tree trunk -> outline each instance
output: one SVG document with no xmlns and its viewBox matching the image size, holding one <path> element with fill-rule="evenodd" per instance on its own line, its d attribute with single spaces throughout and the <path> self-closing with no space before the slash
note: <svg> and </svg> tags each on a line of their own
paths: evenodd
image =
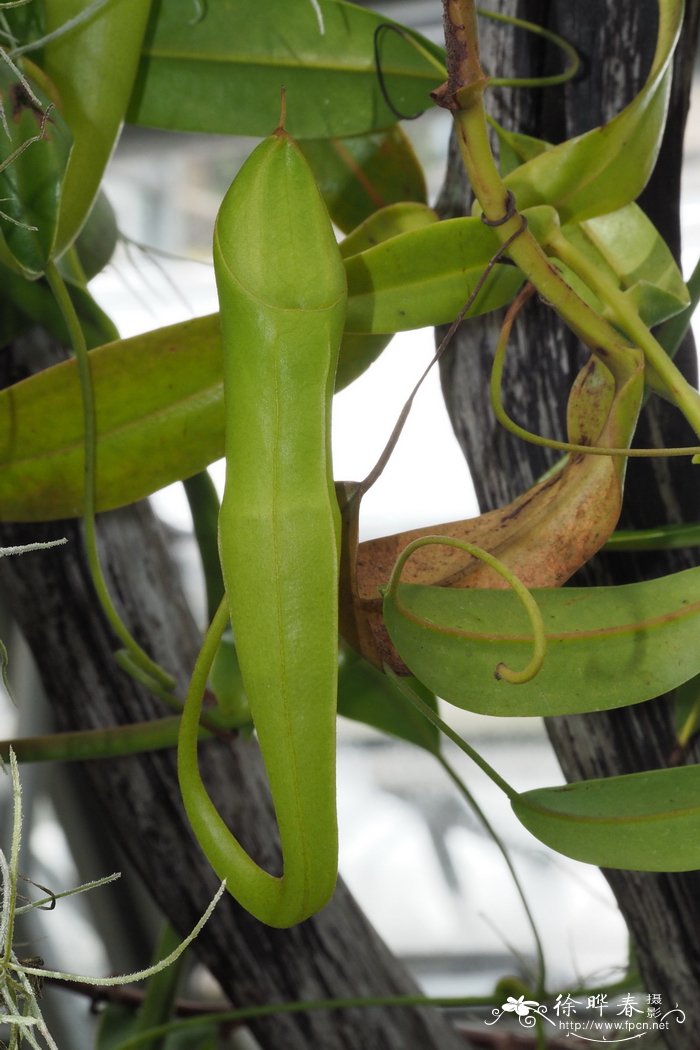
<svg viewBox="0 0 700 1050">
<path fill-rule="evenodd" d="M 0 546 L 66 536 L 67 547 L 0 561 L 0 579 L 5 597 L 33 651 L 59 729 L 83 729 L 137 721 L 163 715 L 162 705 L 118 669 L 112 656 L 118 646 L 97 605 L 84 557 L 79 522 L 65 521 L 42 525 L 1 525 Z M 341 883 L 331 904 L 318 916 L 289 931 L 274 931 L 251 918 L 226 893 L 194 946 L 233 1003 L 240 1006 L 292 1000 L 416 993 L 414 982 L 378 937 Z M 182 934 L 190 930 L 213 895 L 218 882 L 191 833 L 180 800 L 173 752 L 163 752 L 83 764 L 90 791 L 102 806 L 104 819 L 167 917 Z M 145 503 L 99 517 L 104 566 L 112 593 L 139 642 L 177 677 L 181 696 L 200 642 L 159 524 Z M 410 1047 L 445 1049 L 466 1046 L 437 1010 L 402 1009 L 361 1009 L 274 1016 L 249 1023 L 263 1048 L 293 1050 L 405 1050 Z M 218 809 L 260 863 L 272 869 L 278 861 L 275 824 L 259 753 L 254 742 L 216 740 L 201 745 L 202 770 Z M 2 353 L 2 383 L 8 384 L 53 361 L 56 347 L 38 330 Z"/>
<path fill-rule="evenodd" d="M 493 8 L 548 25 L 576 45 L 584 60 L 581 74 L 568 86 L 536 91 L 494 89 L 486 95 L 489 111 L 507 127 L 556 142 L 611 119 L 643 84 L 654 45 L 656 3 L 637 0 L 589 0 L 584 4 L 497 0 Z M 612 871 L 606 873 L 631 932 L 639 966 L 648 991 L 662 993 L 664 1005 L 679 1003 L 690 1021 L 671 1035 L 675 1050 L 697 1046 L 697 988 L 700 977 L 700 879 L 697 873 L 671 875 Z M 496 424 L 485 394 L 501 316 L 465 324 L 442 363 L 443 390 L 456 434 L 468 460 L 482 510 L 501 505 L 532 484 L 559 454 L 517 441 Z M 571 781 L 666 766 L 674 750 L 670 705 L 663 699 L 612 712 L 547 720 L 547 729 L 566 777 Z M 584 358 L 581 347 L 550 310 L 533 303 L 515 329 L 504 388 L 505 402 L 529 429 L 560 438 L 565 433 L 564 412 L 568 390 Z M 669 121 L 657 169 L 640 202 L 677 254 L 680 242 L 678 212 L 681 150 L 700 13 L 700 0 L 690 0 L 677 56 Z M 628 528 L 698 520 L 700 497 L 695 467 L 686 459 L 629 461 L 623 520 Z M 492 75 L 533 76 L 561 68 L 561 58 L 540 40 L 484 23 L 482 41 L 483 64 Z M 690 550 L 664 553 L 599 555 L 577 578 L 578 583 L 618 583 L 657 576 L 697 564 L 696 552 Z M 653 397 L 645 410 L 636 441 L 639 446 L 696 444 L 696 440 L 676 411 Z M 452 155 L 440 205 L 443 216 L 461 213 L 465 207 L 464 184 L 457 157 Z M 677 359 L 690 377 L 695 371 L 692 340 L 687 340 Z M 687 761 L 698 761 L 697 743 Z"/>
</svg>

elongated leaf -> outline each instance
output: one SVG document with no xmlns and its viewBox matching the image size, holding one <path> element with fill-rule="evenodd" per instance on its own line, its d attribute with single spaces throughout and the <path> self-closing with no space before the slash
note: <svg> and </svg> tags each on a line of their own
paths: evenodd
<svg viewBox="0 0 700 1050">
<path fill-rule="evenodd" d="M 218 315 L 210 315 L 102 346 L 90 354 L 96 398 L 98 448 L 96 501 L 99 512 L 132 503 L 173 482 L 193 475 L 223 455 L 224 425 L 221 351 Z M 0 520 L 39 521 L 80 515 L 82 505 L 83 422 L 81 397 L 74 360 L 68 360 L 0 392 Z M 338 373 L 339 385 L 351 381 L 379 355 L 390 336 L 347 336 Z M 27 309 L 37 318 L 48 308 L 51 314 L 41 318 L 49 326 L 61 327 L 51 299 L 40 284 L 21 282 L 34 297 Z M 91 321 L 89 303 L 76 302 L 89 335 L 100 331 L 100 316 Z"/>
<path fill-rule="evenodd" d="M 608 274 L 630 299 L 643 322 L 650 328 L 682 311 L 689 304 L 689 295 L 681 274 L 669 248 L 652 223 L 636 204 L 630 204 L 620 210 L 588 220 L 578 225 L 565 227 L 562 233 L 604 273 Z"/>
<path fill-rule="evenodd" d="M 395 236 L 430 225 L 438 221 L 436 213 L 426 205 L 416 202 L 400 202 L 375 211 L 356 227 L 340 244 L 341 255 L 346 258 Z M 351 333 L 345 332 L 336 377 L 336 389 L 341 390 L 364 372 L 380 355 L 391 340 L 392 334 L 373 335 L 362 333 Z"/>
<path fill-rule="evenodd" d="M 437 754 L 440 748 L 440 734 L 438 729 L 430 723 L 412 706 L 408 704 L 392 679 L 371 665 L 347 647 L 341 655 L 338 686 L 338 714 L 362 723 Z M 411 680 L 412 687 L 424 702 L 436 709 L 436 697 L 419 682 Z"/>
<path fill-rule="evenodd" d="M 683 16 L 683 0 L 658 0 L 659 28 L 656 52 L 644 88 L 619 115 L 603 126 L 564 142 L 531 159 L 510 173 L 505 180 L 521 209 L 545 202 L 556 207 L 564 224 L 614 211 L 635 200 L 644 187 L 655 163 L 664 127 L 670 87 L 671 61 Z"/>
<path fill-rule="evenodd" d="M 349 294 L 346 327 L 348 331 L 386 333 L 445 323 L 453 320 L 472 292 L 499 246 L 494 233 L 477 218 L 468 217 L 444 221 L 413 232 L 403 234 L 346 260 Z M 522 275 L 513 266 L 494 265 L 468 317 L 501 307 L 514 296 L 522 282 Z M 529 214 L 528 218 L 533 229 L 549 221 L 552 211 L 544 207 Z"/>
<path fill-rule="evenodd" d="M 223 453 L 223 403 L 218 319 L 215 315 L 103 347 L 90 353 L 96 404 L 98 436 L 97 461 L 97 509 L 108 509 L 142 497 L 169 482 L 195 473 Z M 83 428 L 80 389 L 73 359 L 48 369 L 0 393 L 0 514 L 8 520 L 38 520 L 81 514 L 82 502 Z"/>
<path fill-rule="evenodd" d="M 118 138 L 134 83 L 151 4 L 149 0 L 119 0 L 118 3 L 101 4 L 92 17 L 46 43 L 42 53 L 43 67 L 56 87 L 63 116 L 71 130 L 73 145 L 66 170 L 56 243 L 56 255 L 60 256 L 74 243 L 96 198 L 105 168 Z M 44 0 L 42 5 L 46 31 L 50 34 L 86 10 L 86 0 Z"/>
<path fill-rule="evenodd" d="M 606 549 L 619 551 L 650 550 L 668 550 L 700 546 L 700 524 L 690 525 L 662 525 L 655 528 L 646 529 L 616 530 L 606 543 Z"/>
<path fill-rule="evenodd" d="M 552 144 L 538 138 L 520 133 L 507 130 L 491 118 L 490 123 L 498 137 L 500 166 L 501 172 L 504 177 L 510 174 L 528 161 L 553 148 Z"/>
<path fill-rule="evenodd" d="M 399 125 L 394 125 L 387 130 L 348 138 L 324 140 L 303 140 L 300 146 L 311 166 L 334 223 L 343 231 L 350 231 L 379 209 L 398 202 L 415 201 L 423 204 L 428 200 L 424 174 L 409 139 Z"/>
<path fill-rule="evenodd" d="M 155 4 L 128 119 L 135 123 L 175 130 L 263 136 L 272 132 L 279 120 L 281 87 L 287 89 L 287 130 L 296 138 L 324 138 L 352 136 L 388 127 L 397 121 L 381 94 L 374 58 L 374 31 L 388 20 L 373 12 L 339 0 L 290 3 L 286 0 L 220 0 L 202 5 L 199 18 L 192 0 L 170 0 Z M 418 48 L 394 32 L 382 34 L 381 64 L 387 91 L 395 108 L 409 114 L 429 107 L 429 94 L 443 79 L 438 48 L 414 34 Z"/>
<path fill-rule="evenodd" d="M 566 786 L 538 789 L 526 792 L 512 800 L 512 807 L 517 817 L 533 835 L 556 851 L 578 860 L 604 867 L 649 871 L 686 871 L 700 868 L 700 766 L 694 765 L 574 783 Z"/>
<path fill-rule="evenodd" d="M 677 314 L 688 305 L 689 295 L 678 267 L 668 247 L 651 222 L 638 206 L 632 203 L 612 212 L 582 222 L 568 223 L 561 232 L 624 291 L 647 326 L 651 327 Z M 505 130 L 496 124 L 502 166 L 507 171 L 512 171 L 529 160 L 553 149 L 549 143 Z M 575 279 L 569 270 L 565 274 L 567 281 L 576 287 Z M 576 288 L 587 302 L 593 293 Z"/>
<path fill-rule="evenodd" d="M 527 618 L 516 596 L 509 591 L 487 590 L 462 591 L 402 584 L 398 590 L 398 603 L 387 595 L 384 602 L 384 617 L 392 642 L 410 670 L 438 695 L 459 707 L 486 714 L 509 716 L 541 716 L 571 714 L 622 707 L 659 696 L 700 672 L 700 647 L 696 644 L 700 625 L 700 569 L 692 569 L 655 580 L 618 587 L 550 589 L 532 590 L 544 618 L 548 648 L 541 671 L 527 684 L 513 685 L 493 677 L 499 662 L 517 670 L 527 664 L 533 646 Z"/>
<path fill-rule="evenodd" d="M 341 254 L 345 260 L 356 254 L 368 250 L 397 236 L 430 226 L 438 222 L 438 217 L 435 211 L 424 204 L 416 202 L 401 202 L 386 207 L 374 212 L 347 235 L 340 243 Z"/>
</svg>

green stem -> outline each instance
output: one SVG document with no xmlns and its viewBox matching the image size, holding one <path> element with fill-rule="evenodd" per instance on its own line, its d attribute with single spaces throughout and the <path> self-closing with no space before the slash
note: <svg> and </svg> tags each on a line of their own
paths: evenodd
<svg viewBox="0 0 700 1050">
<path fill-rule="evenodd" d="M 477 13 L 483 17 L 519 28 L 538 36 L 551 43 L 564 52 L 567 60 L 565 69 L 561 73 L 538 77 L 501 78 L 497 77 L 490 78 L 490 85 L 495 86 L 505 86 L 522 88 L 527 87 L 534 87 L 538 88 L 562 84 L 574 78 L 578 73 L 581 63 L 578 53 L 571 43 L 561 36 L 550 29 L 532 22 L 506 14 L 477 8 Z"/>
<path fill-rule="evenodd" d="M 506 846 L 465 783 L 441 752 L 437 752 L 436 757 L 501 853 L 513 881 L 517 893 L 520 899 L 533 935 L 537 960 L 537 968 L 536 987 L 534 992 L 535 998 L 540 999 L 545 996 L 546 966 L 543 947 L 537 926 L 523 887 Z"/>
<path fill-rule="evenodd" d="M 490 380 L 490 397 L 492 409 L 497 420 L 505 429 L 518 438 L 541 447 L 545 447 L 569 453 L 604 456 L 620 455 L 630 458 L 668 458 L 678 456 L 700 455 L 700 446 L 682 447 L 645 448 L 616 447 L 573 443 L 542 436 L 526 429 L 509 416 L 504 406 L 501 393 L 507 348 L 513 323 L 524 301 L 522 292 L 513 302 L 504 319 L 494 355 Z M 623 370 L 621 366 L 617 369 L 615 399 L 619 400 L 621 394 L 620 383 Z M 630 377 L 634 366 L 634 359 L 629 355 Z M 629 440 L 633 438 L 633 431 L 629 430 Z"/>
<path fill-rule="evenodd" d="M 120 1050 L 133 1050 L 155 1037 L 166 1036 L 171 1033 L 200 1028 L 209 1024 L 223 1025 L 276 1015 L 361 1008 L 411 1008 L 433 1007 L 447 1009 L 471 1008 L 500 1006 L 502 997 L 432 997 L 421 995 L 399 996 L 356 997 L 276 1003 L 202 1015 L 197 1017 L 173 1021 L 132 1037 L 120 1044 Z"/>
<path fill-rule="evenodd" d="M 625 551 L 678 549 L 696 546 L 700 546 L 700 524 L 679 524 L 641 530 L 621 530 L 614 532 L 605 545 L 605 550 Z"/>
<path fill-rule="evenodd" d="M 133 660 L 132 655 L 125 649 L 115 652 L 115 660 L 120 667 L 136 681 L 148 689 L 176 714 L 181 715 L 184 707 L 183 703 L 175 694 L 159 684 Z M 214 734 L 220 733 L 222 725 L 226 726 L 234 722 L 238 725 L 246 724 L 247 718 L 245 714 L 246 709 L 240 706 L 225 708 L 220 703 L 218 710 L 211 713 L 207 712 L 201 713 L 200 724 L 208 729 Z"/>
<path fill-rule="evenodd" d="M 407 681 L 394 673 L 389 667 L 385 666 L 384 671 L 392 680 L 397 688 L 419 711 L 424 717 L 434 725 L 475 763 L 496 786 L 512 801 L 519 797 L 519 793 L 511 786 L 493 769 L 481 755 L 458 734 L 428 705 L 420 698 Z"/>
<path fill-rule="evenodd" d="M 123 622 L 112 601 L 101 566 L 98 552 L 95 517 L 95 478 L 97 439 L 94 395 L 87 347 L 78 317 L 64 281 L 55 265 L 51 263 L 47 266 L 46 277 L 64 318 L 76 359 L 76 365 L 81 387 L 84 428 L 84 490 L 83 515 L 86 553 L 91 576 L 101 606 L 112 628 L 133 659 L 155 682 L 169 690 L 174 689 L 174 679 L 165 671 L 140 647 Z"/>
<path fill-rule="evenodd" d="M 489 142 L 483 95 L 488 82 L 479 63 L 476 18 L 473 0 L 456 0 L 446 5 L 446 32 L 453 45 L 454 67 L 449 70 L 446 94 L 437 100 L 452 109 L 461 154 L 472 188 L 481 206 L 484 217 L 502 243 L 514 237 L 507 254 L 542 296 L 582 340 L 597 353 L 615 376 L 617 367 L 629 358 L 636 349 L 620 337 L 613 327 L 588 306 L 569 286 L 525 225 L 498 171 Z M 644 349 L 650 355 L 663 383 L 671 391 L 692 427 L 700 434 L 700 399 L 656 343 L 652 347 L 648 330 L 644 328 Z M 639 318 L 633 332 L 635 340 L 640 338 Z"/>
<path fill-rule="evenodd" d="M 609 310 L 616 325 L 623 329 L 632 342 L 642 350 L 649 365 L 662 385 L 664 391 L 683 413 L 695 432 L 700 436 L 700 396 L 680 372 L 669 356 L 642 321 L 634 307 L 619 288 L 577 248 L 569 242 L 560 230 L 555 230 L 547 239 L 549 248 L 593 290 Z"/>
<path fill-rule="evenodd" d="M 470 91 L 466 88 L 459 92 L 459 103 L 467 108 L 458 109 L 454 114 L 461 154 L 470 182 L 487 221 L 495 224 L 492 229 L 502 244 L 513 237 L 507 254 L 537 290 L 587 345 L 595 349 L 603 348 L 616 360 L 627 359 L 634 348 L 619 336 L 612 327 L 592 310 L 565 281 L 557 269 L 551 263 L 515 208 L 511 217 L 503 221 L 511 198 L 496 166 L 491 150 L 482 98 L 483 87 L 478 86 Z"/>
<path fill-rule="evenodd" d="M 193 521 L 194 532 L 200 555 L 204 574 L 208 616 L 208 623 L 212 620 L 224 596 L 225 591 L 218 550 L 218 520 L 220 505 L 217 491 L 207 469 L 183 481 Z"/>
<path fill-rule="evenodd" d="M 116 651 L 114 655 L 115 661 L 120 668 L 124 671 L 135 681 L 141 684 L 153 694 L 162 700 L 164 704 L 176 713 L 180 713 L 182 709 L 182 702 L 171 689 L 167 688 L 154 680 L 150 673 L 142 668 L 133 657 L 132 653 L 125 648 Z"/>
<path fill-rule="evenodd" d="M 105 728 L 59 733 L 0 741 L 0 759 L 7 760 L 11 747 L 15 752 L 19 763 L 51 761 L 82 761 L 118 757 L 176 747 L 180 723 L 180 716 L 169 716 L 160 719 Z M 218 731 L 234 731 L 250 724 L 248 720 L 231 720 L 217 719 L 210 729 L 200 724 L 199 739 L 208 739 Z M 208 718 L 213 722 L 213 711 Z"/>
</svg>

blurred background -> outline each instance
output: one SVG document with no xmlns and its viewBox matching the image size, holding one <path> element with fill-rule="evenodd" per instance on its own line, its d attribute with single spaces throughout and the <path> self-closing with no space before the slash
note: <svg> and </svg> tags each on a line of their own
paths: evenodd
<svg viewBox="0 0 700 1050">
<path fill-rule="evenodd" d="M 499 976 L 522 972 L 535 957 L 532 933 L 503 858 L 440 765 L 428 754 L 349 722 L 340 727 L 339 802 L 342 874 L 381 935 L 407 963 L 428 994 L 489 994 Z M 210 249 L 213 222 L 221 197 L 255 142 L 127 129 L 109 169 L 105 190 L 118 216 L 122 240 L 112 261 L 91 288 L 124 337 L 217 309 Z M 545 948 L 550 987 L 610 980 L 627 965 L 626 930 L 600 871 L 557 856 L 533 840 L 512 816 L 506 799 L 449 744 L 444 751 L 499 832 L 522 881 Z M 445 413 L 436 370 L 423 386 L 391 463 L 363 505 L 362 538 L 478 514 L 468 472 Z M 96 974 L 146 965 L 159 922 L 137 879 L 127 874 L 122 886 L 63 903 L 49 916 L 33 914 L 22 928 L 32 949 L 54 967 Z M 408 394 L 433 353 L 432 329 L 398 336 L 364 376 L 334 400 L 334 473 L 339 480 L 363 478 L 375 461 Z M 24 769 L 27 852 L 23 864 L 36 880 L 57 891 L 120 866 L 106 842 L 86 842 L 85 802 L 59 768 Z M 489 719 L 450 709 L 444 715 L 519 790 L 563 782 L 542 726 L 531 720 Z M 0 634 L 11 647 L 11 678 L 20 706 L 0 705 L 0 731 L 6 737 L 50 729 L 50 715 L 37 701 L 38 689 L 29 658 L 8 624 L 0 624 Z M 178 484 L 153 496 L 154 506 L 169 529 L 193 607 L 203 622 L 203 588 L 186 499 Z M 697 102 L 690 116 L 683 206 L 684 272 L 690 273 L 700 252 L 700 125 Z M 440 189 L 450 118 L 436 110 L 405 126 L 428 176 L 431 202 Z M 85 1001 L 63 992 L 47 999 L 57 1042 L 76 1050 L 93 1045 L 95 1022 Z M 391 0 L 371 6 L 439 41 L 438 5 L 426 0 Z M 223 487 L 223 463 L 210 468 L 217 485 Z M 594 927 L 589 921 L 594 906 L 605 919 Z M 206 988 L 202 974 L 193 979 Z"/>
</svg>

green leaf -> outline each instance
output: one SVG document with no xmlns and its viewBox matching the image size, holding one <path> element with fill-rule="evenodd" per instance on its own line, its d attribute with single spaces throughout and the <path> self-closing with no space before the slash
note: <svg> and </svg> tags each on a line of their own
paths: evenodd
<svg viewBox="0 0 700 1050">
<path fill-rule="evenodd" d="M 689 304 L 689 295 L 681 274 L 669 248 L 650 220 L 636 204 L 630 204 L 614 212 L 563 228 L 562 234 L 623 290 L 644 323 L 650 328 L 682 311 Z"/>
<path fill-rule="evenodd" d="M 290 3 L 286 0 L 220 0 L 202 5 L 200 17 L 192 0 L 163 0 L 154 4 L 139 72 L 127 119 L 135 123 L 175 130 L 261 136 L 269 134 L 279 123 L 281 87 L 286 89 L 287 107 L 286 129 L 296 138 L 347 137 L 385 128 L 397 122 L 381 93 L 374 60 L 374 31 L 389 20 L 371 11 L 337 0 L 321 0 Z M 381 65 L 388 94 L 398 111 L 410 113 L 430 107 L 429 93 L 443 80 L 441 52 L 416 34 L 402 29 L 401 34 L 384 32 L 381 45 Z"/>
<path fill-rule="evenodd" d="M 511 800 L 513 811 L 524 826 L 537 838 L 553 849 L 577 860 L 608 868 L 666 872 L 694 870 L 700 868 L 700 766 L 694 765 L 580 782 L 561 787 L 536 789 L 517 796 Z"/>
<path fill-rule="evenodd" d="M 26 60 L 23 64 L 26 83 L 34 94 L 32 98 L 13 70 L 4 62 L 0 62 L 0 95 L 5 113 L 11 115 L 8 124 L 9 134 L 0 133 L 0 262 L 33 277 L 40 275 L 52 257 L 58 228 L 62 187 L 72 143 L 70 130 L 50 97 L 51 88 L 42 72 Z"/>
<path fill-rule="evenodd" d="M 100 1018 L 94 1050 L 121 1050 L 121 1046 L 128 1045 L 137 1033 L 135 1012 L 133 1008 L 110 1002 L 100 1013 Z M 219 1025 L 210 1019 L 204 1020 L 198 1026 L 189 1018 L 189 1023 L 180 1030 L 175 1029 L 164 1038 L 161 1045 L 164 1050 L 214 1050 L 218 1044 Z"/>
<path fill-rule="evenodd" d="M 178 990 L 182 982 L 183 971 L 187 961 L 185 954 L 181 954 L 173 963 L 151 976 L 145 987 L 144 998 L 137 1011 L 133 1035 L 143 1035 L 154 1027 L 168 1023 L 172 1016 Z M 179 948 L 179 936 L 169 922 L 165 921 L 162 927 L 153 958 L 153 964 L 160 963 Z M 143 1041 L 142 1050 L 166 1050 L 167 1043 L 165 1038 L 157 1037 Z"/>
<path fill-rule="evenodd" d="M 136 1023 L 134 1010 L 120 1004 L 108 1003 L 101 1013 L 95 1044 L 95 1050 L 119 1050 L 120 1046 L 130 1038 L 134 1033 Z"/>
<path fill-rule="evenodd" d="M 700 729 L 700 676 L 696 676 L 677 688 L 673 698 L 673 716 L 676 738 L 681 748 L 685 748 L 691 740 Z"/>
<path fill-rule="evenodd" d="M 656 339 L 670 357 L 674 358 L 684 338 L 690 327 L 691 321 L 700 299 L 700 260 L 698 260 L 686 283 L 687 290 L 689 294 L 689 304 L 681 313 L 674 316 L 670 321 L 666 322 L 656 334 Z"/>
<path fill-rule="evenodd" d="M 416 202 L 400 202 L 373 212 L 339 243 L 341 255 L 345 258 L 406 232 L 423 228 L 438 221 L 436 213 L 426 205 Z M 342 389 L 361 375 L 380 355 L 391 340 L 392 334 L 371 335 L 346 332 L 344 336 L 336 376 L 336 390 Z"/>
<path fill-rule="evenodd" d="M 425 204 L 427 197 L 425 177 L 410 141 L 400 126 L 396 124 L 386 130 L 349 138 L 322 140 L 303 140 L 300 146 L 310 165 L 335 225 L 344 232 L 351 230 L 379 209 L 398 202 L 414 201 Z"/>
<path fill-rule="evenodd" d="M 440 751 L 440 732 L 416 708 L 406 703 L 402 693 L 393 680 L 346 647 L 341 653 L 338 688 L 338 714 L 365 724 L 436 754 Z M 436 711 L 438 705 L 435 696 L 418 681 L 411 679 L 411 686 L 424 702 Z"/>
<path fill-rule="evenodd" d="M 346 332 L 343 338 L 336 376 L 336 391 L 342 390 L 366 371 L 378 358 L 391 341 L 392 334 L 371 335 L 350 333 Z"/>
<path fill-rule="evenodd" d="M 552 144 L 538 138 L 517 132 L 509 131 L 496 122 L 493 118 L 488 118 L 490 125 L 495 132 L 498 139 L 498 148 L 501 172 L 504 177 L 510 174 L 526 162 L 553 148 Z"/>
<path fill-rule="evenodd" d="M 401 202 L 376 210 L 347 235 L 340 243 L 340 251 L 343 258 L 347 259 L 356 254 L 365 251 L 397 236 L 430 226 L 438 222 L 438 217 L 433 209 L 424 204 L 415 202 Z"/>
<path fill-rule="evenodd" d="M 70 342 L 64 319 L 52 293 L 44 280 L 30 281 L 0 264 L 0 283 L 3 305 L 0 333 L 0 345 L 6 345 L 34 323 L 41 324 L 65 346 Z M 118 332 L 110 319 L 93 299 L 89 291 L 67 279 L 69 290 L 79 316 L 88 347 L 92 348 L 118 338 Z M 15 309 L 5 309 L 5 302 Z"/>
<path fill-rule="evenodd" d="M 237 724 L 244 725 L 248 722 L 252 723 L 248 698 L 246 694 L 232 632 L 229 628 L 223 635 L 213 662 L 209 678 L 210 686 L 216 697 L 221 710 L 226 717 L 234 719 Z"/>
<path fill-rule="evenodd" d="M 221 352 L 218 315 L 211 315 L 104 345 L 90 354 L 97 409 L 97 510 L 104 511 L 136 501 L 171 483 L 193 475 L 224 454 L 224 427 Z M 75 361 L 70 359 L 0 392 L 0 519 L 23 521 L 38 521 L 77 516 L 82 512 L 83 421 Z M 25 314 L 66 339 L 62 320 L 49 290 L 40 282 L 28 282 L 6 270 L 2 272 L 3 287 L 17 290 Z M 390 341 L 390 336 L 347 335 L 337 377 L 338 390 L 366 369 Z M 70 287 L 90 345 L 101 342 L 114 328 L 87 292 Z M 6 343 L 23 329 L 22 318 L 15 318 L 14 326 L 3 313 L 4 328 L 0 334 Z"/>
<path fill-rule="evenodd" d="M 520 210 L 543 203 L 555 206 L 563 223 L 582 220 L 616 210 L 633 201 L 642 191 L 654 166 L 665 124 L 672 69 L 671 60 L 682 22 L 683 0 L 658 0 L 659 26 L 656 52 L 644 87 L 631 103 L 613 119 L 601 127 L 564 142 L 531 159 L 510 173 L 505 180 L 507 187 L 514 193 Z"/>
<path fill-rule="evenodd" d="M 596 294 L 588 286 L 581 277 L 562 261 L 552 256 L 549 260 L 551 264 L 563 277 L 567 283 L 581 299 L 597 313 L 603 313 L 604 309 L 603 304 Z"/>
<path fill-rule="evenodd" d="M 102 271 L 112 258 L 119 236 L 119 232 L 115 213 L 106 195 L 100 191 L 81 231 L 77 238 L 75 245 L 82 268 L 88 281 Z"/>
<path fill-rule="evenodd" d="M 639 550 L 668 550 L 700 546 L 700 525 L 696 524 L 688 525 L 662 525 L 655 528 L 623 530 L 615 531 L 604 546 L 608 550 L 624 551 Z"/>
<path fill-rule="evenodd" d="M 485 714 L 504 716 L 550 716 L 619 708 L 659 696 L 700 673 L 700 647 L 696 644 L 700 621 L 700 567 L 646 582 L 614 587 L 533 589 L 532 593 L 543 615 L 548 645 L 542 668 L 529 683 L 514 685 L 493 676 L 499 662 L 517 670 L 528 662 L 532 647 L 531 631 L 517 596 L 506 590 L 460 590 L 402 584 L 398 590 L 398 602 L 387 595 L 384 602 L 384 621 L 397 651 L 413 674 L 435 693 L 456 706 Z"/>
<path fill-rule="evenodd" d="M 580 222 L 568 223 L 561 233 L 624 291 L 646 326 L 652 327 L 684 310 L 691 300 L 677 265 L 667 245 L 652 223 L 637 205 L 629 204 L 614 211 Z M 507 173 L 554 148 L 548 142 L 508 131 L 492 121 L 499 142 L 502 169 Z M 571 284 L 571 271 L 564 274 Z M 592 293 L 582 295 L 589 302 Z"/>
<path fill-rule="evenodd" d="M 27 41 L 36 39 L 44 33 L 44 23 L 42 5 L 32 3 L 14 8 L 7 8 L 2 11 L 9 31 L 15 40 Z"/>
<path fill-rule="evenodd" d="M 102 511 L 142 498 L 168 483 L 194 474 L 222 455 L 224 430 L 220 340 L 217 314 L 102 347 L 90 353 L 97 419 L 97 508 Z M 78 515 L 82 512 L 83 430 L 81 398 L 74 359 L 45 370 L 0 393 L 0 512 L 9 520 L 43 520 Z"/>
<path fill-rule="evenodd" d="M 349 291 L 346 331 L 388 333 L 446 323 L 454 319 L 469 297 L 499 247 L 494 233 L 477 218 L 469 217 L 443 221 L 412 232 L 402 234 L 345 260 Z M 488 276 L 476 301 L 467 316 L 473 316 L 498 308 L 511 300 L 522 283 L 522 273 L 512 266 L 496 265 Z M 551 214 L 551 209 L 538 209 L 527 217 L 536 233 L 540 222 L 545 223 Z"/>
<path fill-rule="evenodd" d="M 103 4 L 86 20 L 45 44 L 42 54 L 43 66 L 56 87 L 63 116 L 71 130 L 73 145 L 67 167 L 57 235 L 56 256 L 60 255 L 73 244 L 85 221 L 98 193 L 103 174 L 122 126 L 135 78 L 150 7 L 150 0 L 121 0 L 117 3 Z M 42 6 L 46 32 L 52 33 L 83 12 L 87 6 L 86 0 L 44 0 Z"/>
</svg>

